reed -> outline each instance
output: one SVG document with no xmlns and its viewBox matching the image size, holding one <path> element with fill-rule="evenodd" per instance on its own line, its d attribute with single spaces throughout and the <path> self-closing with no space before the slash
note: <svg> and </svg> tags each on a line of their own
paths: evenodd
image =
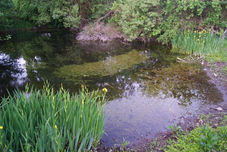
<svg viewBox="0 0 227 152">
<path fill-rule="evenodd" d="M 190 54 L 201 55 L 205 55 L 208 60 L 213 61 L 211 60 L 218 61 L 227 61 L 227 53 L 226 48 L 227 40 L 222 39 L 216 35 L 215 34 L 213 35 L 208 31 L 205 30 L 201 31 L 189 31 L 189 30 L 177 34 L 172 40 L 172 45 L 174 48 L 178 48 L 182 51 Z"/>
<path fill-rule="evenodd" d="M 67 91 L 62 88 L 56 92 L 47 85 L 45 85 L 42 90 L 37 90 L 26 87 L 26 92 L 16 91 L 13 95 L 9 95 L 9 97 L 2 99 L 0 114 L 0 151 L 19 151 L 28 152 L 33 151 L 42 152 L 53 151 L 57 152 L 62 151 L 85 151 L 91 149 L 91 147 L 98 143 L 102 136 L 103 132 L 104 119 L 103 116 L 103 103 L 105 99 L 105 95 L 106 91 L 93 91 L 89 93 L 84 87 L 78 94 L 72 95 Z"/>
</svg>

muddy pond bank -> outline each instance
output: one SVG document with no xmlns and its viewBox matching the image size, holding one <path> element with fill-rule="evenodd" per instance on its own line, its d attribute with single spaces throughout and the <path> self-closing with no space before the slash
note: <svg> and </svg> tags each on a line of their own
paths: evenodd
<svg viewBox="0 0 227 152">
<path fill-rule="evenodd" d="M 12 92 L 17 88 L 23 90 L 26 84 L 32 85 L 36 88 L 41 89 L 44 82 L 48 80 L 53 88 L 58 89 L 61 85 L 72 93 L 77 93 L 83 83 L 90 90 L 102 89 L 104 87 L 108 89 L 107 97 L 109 101 L 106 105 L 105 110 L 105 133 L 101 141 L 102 145 L 109 147 L 116 145 L 121 145 L 124 139 L 132 144 L 155 137 L 161 132 L 167 131 L 170 125 L 178 123 L 182 116 L 191 116 L 191 114 L 197 115 L 204 109 L 224 103 L 225 96 L 211 79 L 202 66 L 198 64 L 179 63 L 177 59 L 186 57 L 185 55 L 171 52 L 167 47 L 156 43 L 146 46 L 138 44 L 124 44 L 118 41 L 103 44 L 101 43 L 81 43 L 75 40 L 75 35 L 59 32 L 41 33 L 25 32 L 15 34 L 11 40 L 5 42 L 0 45 L 0 51 L 1 81 L 0 90 L 1 96 L 7 96 L 6 89 Z"/>
</svg>

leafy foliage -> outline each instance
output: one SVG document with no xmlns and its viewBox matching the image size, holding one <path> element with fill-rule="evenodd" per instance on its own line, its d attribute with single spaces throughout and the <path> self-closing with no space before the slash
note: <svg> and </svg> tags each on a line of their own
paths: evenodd
<svg viewBox="0 0 227 152">
<path fill-rule="evenodd" d="M 16 0 L 0 0 L 0 29 L 1 27 L 1 23 L 6 24 L 9 19 L 13 18 L 17 20 L 20 19 L 31 22 L 34 24 L 39 26 L 44 25 L 50 25 L 56 27 L 73 28 L 77 28 L 81 23 L 91 21 L 103 15 L 111 8 L 113 0 L 77 0 L 79 1 L 71 0 Z"/>
<path fill-rule="evenodd" d="M 80 18 L 78 11 L 79 9 L 77 4 L 72 0 L 68 1 L 62 0 L 54 1 L 56 0 L 45 1 L 47 0 L 37 0 L 33 1 L 27 0 L 14 0 L 14 6 L 20 18 L 31 21 L 36 24 L 39 25 L 51 24 L 50 23 L 57 25 L 56 26 L 73 27 L 78 27 L 79 22 Z"/>
<path fill-rule="evenodd" d="M 227 149 L 227 126 L 221 127 L 216 128 L 218 129 L 214 129 L 208 126 L 203 126 L 205 127 L 199 127 L 193 130 L 187 135 L 180 135 L 179 138 L 178 136 L 176 141 L 172 140 L 170 140 L 170 143 L 165 151 L 168 152 L 177 152 L 181 151 L 186 152 L 203 152 L 222 151 L 226 151 Z"/>
<path fill-rule="evenodd" d="M 112 9 L 114 9 L 116 13 L 115 17 L 113 19 L 122 29 L 125 34 L 129 35 L 130 39 L 134 39 L 141 36 L 143 37 L 146 36 L 152 37 L 150 36 L 156 35 L 156 33 L 154 29 L 158 27 L 157 26 L 160 20 L 160 16 L 159 7 L 160 1 L 158 0 L 122 0 L 115 2 Z"/>
<path fill-rule="evenodd" d="M 227 24 L 226 21 L 226 10 L 225 3 L 220 0 L 211 0 L 203 1 L 195 0 L 191 1 L 183 0 L 166 0 L 162 1 L 158 0 L 139 0 L 135 1 L 131 0 L 119 0 L 114 3 L 112 8 L 116 13 L 115 18 L 114 16 L 113 21 L 119 25 L 124 33 L 130 36 L 131 40 L 138 37 L 149 37 L 156 36 L 159 40 L 163 42 L 167 42 L 180 31 L 187 29 L 202 29 L 209 28 L 213 26 L 216 28 L 225 28 Z"/>
<path fill-rule="evenodd" d="M 14 14 L 12 10 L 12 8 L 13 4 L 11 0 L 1 0 L 0 3 L 0 29 L 7 28 L 11 27 L 10 26 L 10 20 L 9 16 L 13 16 Z"/>
<path fill-rule="evenodd" d="M 101 16 L 105 15 L 105 13 L 109 11 L 110 10 L 111 10 L 112 5 L 114 1 L 115 0 L 92 0 L 93 4 L 92 2 L 92 7 L 90 8 L 91 10 L 91 20 L 93 20 L 99 18 Z"/>
</svg>

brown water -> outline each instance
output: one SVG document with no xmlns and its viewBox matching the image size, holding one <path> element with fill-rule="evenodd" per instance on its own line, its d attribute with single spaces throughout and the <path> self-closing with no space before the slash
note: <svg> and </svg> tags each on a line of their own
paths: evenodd
<svg viewBox="0 0 227 152">
<path fill-rule="evenodd" d="M 112 42 L 107 44 L 103 44 L 95 42 L 91 43 L 80 43 L 75 40 L 75 35 L 58 32 L 53 33 L 20 33 L 14 34 L 12 40 L 0 43 L 0 96 L 7 96 L 7 89 L 11 92 L 17 88 L 22 90 L 27 83 L 37 88 L 41 88 L 44 82 L 48 80 L 51 85 L 57 89 L 62 85 L 72 93 L 78 92 L 82 84 L 87 86 L 89 90 L 107 88 L 108 90 L 107 97 L 109 101 L 105 107 L 105 133 L 102 139 L 102 143 L 107 146 L 111 146 L 115 144 L 121 144 L 124 139 L 131 143 L 137 142 L 145 138 L 150 138 L 167 129 L 170 125 L 174 125 L 181 117 L 185 117 L 192 114 L 198 114 L 200 110 L 224 101 L 223 96 L 213 83 L 209 83 L 209 78 L 203 69 L 200 65 L 181 63 L 176 62 L 177 57 L 183 58 L 183 55 L 176 53 L 171 53 L 166 47 L 159 44 L 152 44 L 146 47 L 140 44 L 123 44 L 119 42 Z"/>
</svg>

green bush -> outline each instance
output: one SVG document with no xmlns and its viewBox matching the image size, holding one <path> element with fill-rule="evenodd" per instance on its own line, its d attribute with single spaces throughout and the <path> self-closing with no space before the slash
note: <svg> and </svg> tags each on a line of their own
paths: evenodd
<svg viewBox="0 0 227 152">
<path fill-rule="evenodd" d="M 66 28 L 70 27 L 77 28 L 79 24 L 80 19 L 79 8 L 78 4 L 76 2 L 75 4 L 73 0 L 65 1 L 67 0 L 57 0 L 59 1 L 52 0 L 48 1 L 44 0 L 35 1 L 25 0 L 14 0 L 13 3 L 13 8 L 17 13 L 18 18 L 25 19 L 23 20 L 29 21 L 37 25 L 44 25 L 53 24 L 56 26 L 62 26 Z"/>
<path fill-rule="evenodd" d="M 86 89 L 84 89 L 77 95 L 71 95 L 65 90 L 61 88 L 60 90 L 54 93 L 53 89 L 49 89 L 48 85 L 40 91 L 27 88 L 25 92 L 17 91 L 15 92 L 14 96 L 10 96 L 2 99 L 0 115 L 0 151 L 24 151 L 28 152 L 33 151 L 45 152 L 53 151 L 57 152 L 64 151 L 84 151 L 89 149 L 102 138 L 103 131 L 103 107 L 101 103 L 104 101 L 105 96 L 105 92 L 95 91 L 88 93 Z"/>
<path fill-rule="evenodd" d="M 193 0 L 194 1 L 186 0 L 162 0 L 164 1 L 156 0 L 119 0 L 114 3 L 112 8 L 115 12 L 115 15 L 112 20 L 121 27 L 122 31 L 126 34 L 132 39 L 139 37 L 143 37 L 148 38 L 155 36 L 159 40 L 166 43 L 172 39 L 177 33 L 186 29 L 202 29 L 214 27 L 217 28 L 225 28 L 227 24 L 226 19 L 226 10 L 225 3 L 220 0 L 209 0 L 205 1 Z"/>
<path fill-rule="evenodd" d="M 73 0 L 32 0 L 34 1 L 28 0 L 3 0 L 0 4 L 0 29 L 1 27 L 1 20 L 5 22 L 11 18 L 21 19 L 32 23 L 37 26 L 47 25 L 49 26 L 69 28 L 78 28 L 81 23 L 83 24 L 94 19 L 96 19 L 105 14 L 109 9 L 110 11 L 111 5 L 113 0 L 81 0 L 77 1 Z"/>
<path fill-rule="evenodd" d="M 206 127 L 199 127 L 193 130 L 187 135 L 180 135 L 177 139 L 176 141 L 172 140 L 169 141 L 169 145 L 167 147 L 166 152 L 180 152 L 178 151 L 185 152 L 203 152 L 222 151 L 227 151 L 227 126 L 221 127 L 214 129 L 208 126 L 204 126 Z"/>
<path fill-rule="evenodd" d="M 115 15 L 113 19 L 112 20 L 121 27 L 123 32 L 130 37 L 131 40 L 140 37 L 150 37 L 156 34 L 154 30 L 157 26 L 160 20 L 160 16 L 159 9 L 160 1 L 158 0 L 120 0 L 116 2 L 115 2 L 112 9 L 115 10 Z"/>
</svg>

